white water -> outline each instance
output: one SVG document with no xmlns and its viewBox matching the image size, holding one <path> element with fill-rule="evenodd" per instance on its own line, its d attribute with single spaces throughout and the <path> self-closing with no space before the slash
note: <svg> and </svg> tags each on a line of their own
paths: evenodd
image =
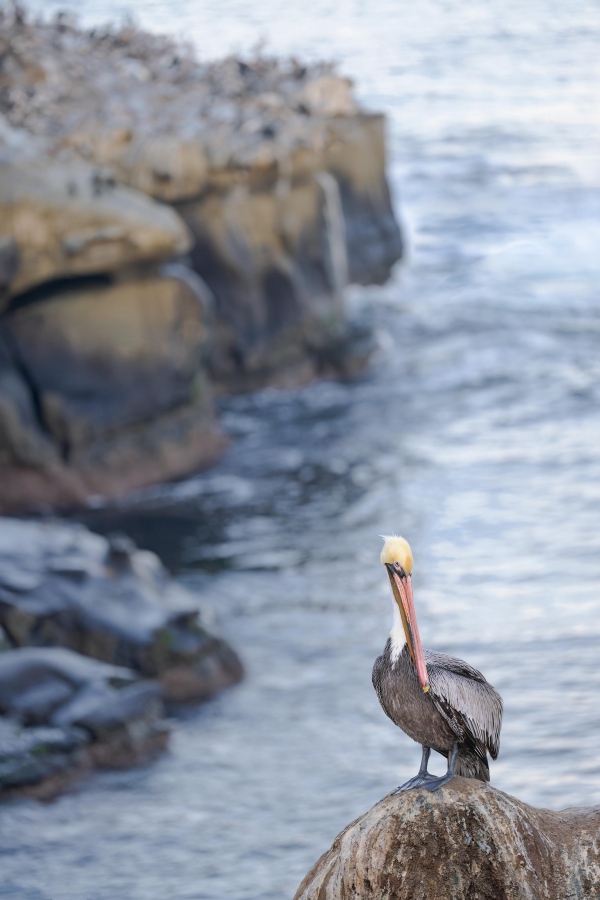
<svg viewBox="0 0 600 900">
<path fill-rule="evenodd" d="M 218 609 L 227 634 L 247 659 L 248 677 L 244 684 L 175 726 L 171 752 L 148 770 L 98 777 L 79 792 L 45 808 L 23 802 L 0 811 L 2 896 L 35 900 L 280 900 L 291 897 L 302 876 L 341 828 L 418 768 L 420 751 L 383 716 L 370 683 L 370 668 L 389 631 L 389 587 L 378 561 L 380 533 L 401 532 L 411 539 L 415 556 L 415 599 L 423 644 L 464 657 L 482 670 L 507 701 L 500 759 L 492 768 L 493 784 L 534 804 L 555 807 L 600 802 L 600 525 L 600 113 L 600 9 L 596 3 L 515 2 L 308 0 L 301 8 L 266 2 L 94 3 L 77 4 L 91 22 L 133 8 L 142 24 L 187 36 L 207 57 L 250 47 L 264 35 L 272 51 L 339 59 L 367 103 L 390 114 L 391 182 L 410 227 L 411 261 L 384 290 L 358 293 L 381 334 L 381 351 L 369 378 L 354 386 L 324 384 L 294 394 L 273 392 L 227 401 L 223 423 L 238 437 L 224 461 L 209 474 L 164 491 L 149 492 L 145 504 L 95 520 L 98 527 L 114 527 L 116 521 L 179 568 L 224 567 L 215 574 L 189 574 Z"/>
<path fill-rule="evenodd" d="M 324 202 L 324 210 L 332 275 L 332 280 L 335 290 L 341 297 L 344 289 L 348 284 L 348 264 L 346 242 L 345 224 L 338 181 L 328 172 L 320 172 L 317 176 L 317 180 L 322 190 Z"/>
</svg>

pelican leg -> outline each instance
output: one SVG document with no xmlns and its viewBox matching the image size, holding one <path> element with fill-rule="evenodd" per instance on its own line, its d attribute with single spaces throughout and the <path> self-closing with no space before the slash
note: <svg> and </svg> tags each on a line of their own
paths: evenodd
<svg viewBox="0 0 600 900">
<path fill-rule="evenodd" d="M 394 795 L 423 785 L 424 781 L 432 777 L 429 773 L 427 769 L 431 748 L 423 745 L 422 748 L 422 758 L 418 774 L 391 793 Z"/>
<path fill-rule="evenodd" d="M 450 781 L 455 776 L 455 770 L 459 752 L 459 746 L 457 742 L 453 747 L 449 755 L 448 762 L 448 768 L 446 774 L 442 776 L 435 776 L 428 773 L 427 767 L 430 751 L 429 747 L 423 747 L 423 752 L 421 766 L 418 775 L 413 778 L 392 792 L 392 796 L 414 788 L 422 787 L 431 792 L 435 791 Z"/>
</svg>

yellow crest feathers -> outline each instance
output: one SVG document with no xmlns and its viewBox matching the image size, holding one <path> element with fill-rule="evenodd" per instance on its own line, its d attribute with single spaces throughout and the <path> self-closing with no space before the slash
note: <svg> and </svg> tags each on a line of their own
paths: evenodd
<svg viewBox="0 0 600 900">
<path fill-rule="evenodd" d="M 384 543 L 380 558 L 383 565 L 392 564 L 398 562 L 407 575 L 411 575 L 413 566 L 413 558 L 411 549 L 409 543 L 402 537 L 395 535 L 387 536 L 383 534 Z"/>
</svg>

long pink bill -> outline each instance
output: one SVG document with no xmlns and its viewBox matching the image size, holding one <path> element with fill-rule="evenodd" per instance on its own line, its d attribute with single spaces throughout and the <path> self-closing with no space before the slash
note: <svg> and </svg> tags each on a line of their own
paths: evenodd
<svg viewBox="0 0 600 900">
<path fill-rule="evenodd" d="M 416 668 L 419 680 L 425 692 L 429 691 L 428 674 L 423 654 L 414 605 L 411 580 L 411 576 L 405 575 L 401 576 L 393 572 L 393 584 L 397 589 L 402 605 L 404 627 L 410 653 Z"/>
</svg>

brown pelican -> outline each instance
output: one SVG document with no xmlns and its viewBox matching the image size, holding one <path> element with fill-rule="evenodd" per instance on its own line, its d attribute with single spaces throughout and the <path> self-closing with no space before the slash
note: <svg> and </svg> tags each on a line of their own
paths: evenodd
<svg viewBox="0 0 600 900">
<path fill-rule="evenodd" d="M 422 760 L 418 774 L 400 787 L 394 793 L 421 786 L 432 792 L 450 781 L 456 774 L 489 782 L 488 751 L 493 759 L 497 759 L 503 706 L 501 697 L 479 671 L 461 660 L 442 653 L 422 649 L 414 607 L 411 582 L 413 559 L 409 543 L 400 536 L 385 537 L 381 560 L 388 572 L 394 598 L 394 624 L 383 653 L 375 662 L 373 670 L 373 683 L 383 710 L 394 723 L 422 746 Z M 427 767 L 431 748 L 449 759 L 446 775 L 439 777 L 428 774 Z"/>
</svg>

